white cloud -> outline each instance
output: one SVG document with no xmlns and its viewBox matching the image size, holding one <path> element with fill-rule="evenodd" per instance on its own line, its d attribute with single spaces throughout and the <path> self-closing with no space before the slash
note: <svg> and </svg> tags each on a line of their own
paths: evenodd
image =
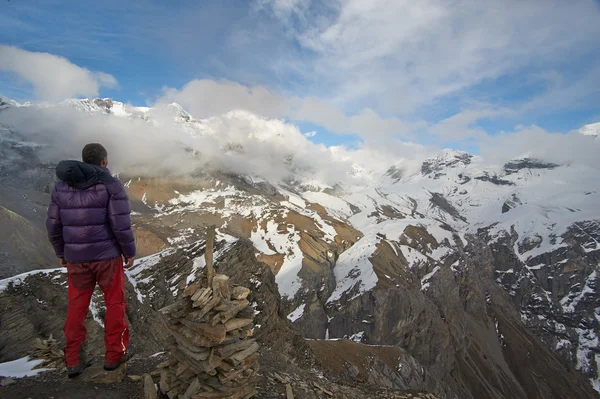
<svg viewBox="0 0 600 399">
<path fill-rule="evenodd" d="M 157 101 L 161 103 L 176 102 L 180 104 L 189 112 L 196 117 L 203 118 L 219 115 L 234 110 L 243 110 L 269 117 L 280 117 L 285 114 L 290 107 L 290 100 L 272 92 L 267 88 L 259 86 L 253 87 L 247 87 L 238 83 L 229 81 L 193 80 L 184 85 L 181 90 L 173 88 L 165 88 L 163 96 Z"/>
<path fill-rule="evenodd" d="M 47 53 L 25 51 L 14 46 L 0 45 L 0 71 L 11 72 L 32 85 L 36 97 L 45 100 L 60 100 L 80 96 L 97 96 L 101 87 L 117 87 L 117 81 L 112 75 L 101 72 L 94 72 L 71 63 L 68 59 Z"/>
<path fill-rule="evenodd" d="M 410 128 L 398 118 L 383 118 L 368 107 L 353 115 L 347 115 L 338 108 L 315 97 L 300 98 L 283 96 L 273 92 L 267 88 L 260 86 L 248 87 L 235 82 L 207 80 L 193 80 L 185 85 L 182 89 L 166 88 L 158 103 L 176 102 L 180 104 L 196 117 L 204 118 L 221 114 L 234 110 L 244 110 L 271 118 L 280 118 L 315 123 L 333 132 L 341 134 L 357 134 L 363 137 L 400 136 L 407 136 Z"/>
<path fill-rule="evenodd" d="M 292 14 L 300 14 L 306 10 L 310 3 L 310 0 L 259 0 L 255 3 L 259 8 L 263 8 L 270 7 L 273 11 L 276 16 L 280 18 L 285 19 L 289 18 Z"/>
<path fill-rule="evenodd" d="M 128 118 L 111 115 L 83 113 L 65 105 L 50 107 L 10 107 L 0 112 L 0 123 L 10 126 L 11 130 L 0 129 L 0 135 L 14 135 L 10 138 L 41 145 L 35 150 L 44 162 L 78 157 L 83 145 L 89 142 L 101 142 L 108 149 L 110 166 L 113 172 L 154 176 L 183 176 L 200 171 L 210 172 L 215 170 L 246 175 L 257 175 L 272 181 L 293 177 L 300 180 L 314 180 L 331 185 L 355 182 L 353 172 L 363 169 L 361 176 L 378 178 L 392 166 L 396 166 L 408 174 L 419 173 L 423 159 L 439 153 L 438 148 L 390 139 L 365 142 L 353 150 L 342 146 L 328 147 L 313 143 L 294 126 L 281 120 L 262 118 L 244 111 L 236 111 L 188 123 L 173 123 L 173 107 L 154 109 L 148 115 L 151 122 L 138 118 Z M 513 158 L 528 156 L 562 164 L 577 163 L 600 169 L 600 160 L 597 156 L 600 139 L 574 132 L 567 135 L 550 133 L 536 126 L 518 128 L 515 132 L 480 138 L 481 152 L 486 164 L 503 164 Z"/>
<path fill-rule="evenodd" d="M 565 134 L 551 133 L 538 126 L 518 126 L 515 131 L 503 133 L 493 136 L 485 136 L 480 139 L 480 153 L 487 162 L 491 163 L 502 164 L 511 159 L 526 157 L 530 157 L 560 164 L 569 164 L 573 163 L 586 165 L 595 168 L 600 168 L 600 159 L 597 155 L 600 148 L 600 141 L 591 136 L 587 136 L 575 131 Z"/>
<path fill-rule="evenodd" d="M 481 104 L 461 111 L 430 126 L 426 129 L 431 133 L 443 139 L 449 139 L 458 141 L 473 138 L 478 139 L 486 136 L 486 131 L 476 126 L 476 122 L 482 119 L 491 119 L 500 117 L 513 115 L 515 112 L 505 108 L 496 108 L 488 104 Z"/>
<path fill-rule="evenodd" d="M 195 172 L 206 172 L 215 171 L 245 175 L 257 175 L 272 181 L 278 181 L 292 176 L 297 179 L 316 180 L 331 185 L 350 179 L 350 173 L 355 162 L 354 157 L 341 155 L 354 153 L 340 147 L 332 148 L 313 143 L 294 126 L 280 120 L 263 118 L 244 111 L 235 111 L 186 124 L 173 122 L 173 108 L 160 106 L 150 111 L 148 122 L 141 118 L 129 118 L 111 115 L 83 113 L 66 105 L 49 107 L 43 106 L 11 107 L 0 112 L 0 124 L 10 126 L 12 130 L 3 130 L 0 125 L 0 136 L 15 134 L 10 138 L 39 144 L 36 153 L 42 160 L 56 162 L 62 159 L 78 158 L 82 147 L 89 142 L 100 142 L 107 148 L 109 155 L 109 166 L 113 172 L 154 176 L 185 176 Z M 383 167 L 393 162 L 398 152 L 378 152 L 378 157 L 365 148 L 358 152 L 357 162 L 367 168 Z"/>
<path fill-rule="evenodd" d="M 308 18 L 322 5 L 313 2 L 313 8 L 294 8 L 295 12 L 306 12 L 305 23 L 294 25 L 294 40 L 308 50 L 314 52 L 314 56 L 293 60 L 304 65 L 297 68 L 311 70 L 315 82 L 327 82 L 327 87 L 335 86 L 333 98 L 343 104 L 367 103 L 373 108 L 384 112 L 407 113 L 451 94 L 460 93 L 483 82 L 496 79 L 529 67 L 541 73 L 569 60 L 574 60 L 596 49 L 600 42 L 599 8 L 594 0 L 565 1 L 561 0 L 535 1 L 492 0 L 483 2 L 432 0 L 413 1 L 409 0 L 340 0 L 334 13 L 324 13 L 318 18 Z M 281 15 L 281 2 L 271 1 L 275 15 Z M 282 18 L 285 29 L 289 29 L 288 19 Z M 585 70 L 585 63 L 574 66 Z"/>
</svg>

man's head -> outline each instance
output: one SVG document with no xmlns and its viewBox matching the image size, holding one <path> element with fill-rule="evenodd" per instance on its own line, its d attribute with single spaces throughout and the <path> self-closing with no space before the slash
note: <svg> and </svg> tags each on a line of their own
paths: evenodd
<svg viewBox="0 0 600 399">
<path fill-rule="evenodd" d="M 82 161 L 86 163 L 104 167 L 108 165 L 107 155 L 107 151 L 101 144 L 95 143 L 91 143 L 86 145 L 85 145 L 82 151 Z"/>
</svg>

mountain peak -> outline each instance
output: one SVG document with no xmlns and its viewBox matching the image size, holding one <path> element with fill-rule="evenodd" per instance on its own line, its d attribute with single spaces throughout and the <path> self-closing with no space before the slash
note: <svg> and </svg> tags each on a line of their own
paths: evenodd
<svg viewBox="0 0 600 399">
<path fill-rule="evenodd" d="M 184 122 L 188 122 L 194 119 L 191 114 L 188 113 L 180 104 L 176 102 L 173 102 L 167 105 L 168 108 L 175 111 L 175 115 L 176 121 Z"/>
<path fill-rule="evenodd" d="M 424 161 L 421 167 L 421 173 L 424 175 L 432 175 L 436 178 L 444 174 L 442 171 L 448 168 L 464 167 L 472 163 L 473 155 L 463 151 L 449 149 L 445 149 L 438 155 L 429 158 Z"/>
<path fill-rule="evenodd" d="M 2 95 L 0 95 L 0 109 L 2 109 L 10 107 L 19 107 L 23 105 L 19 103 Z"/>
<path fill-rule="evenodd" d="M 588 124 L 580 128 L 578 131 L 581 134 L 589 136 L 593 136 L 598 137 L 600 134 L 600 122 L 595 122 L 597 123 Z"/>
</svg>

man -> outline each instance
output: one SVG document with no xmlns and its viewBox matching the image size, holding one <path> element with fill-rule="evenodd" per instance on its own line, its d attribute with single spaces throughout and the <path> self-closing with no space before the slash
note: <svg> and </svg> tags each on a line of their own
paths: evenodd
<svg viewBox="0 0 600 399">
<path fill-rule="evenodd" d="M 126 319 L 125 280 L 124 269 L 132 266 L 136 250 L 131 223 L 129 200 L 123 184 L 116 178 L 112 177 L 107 167 L 108 161 L 106 149 L 101 144 L 92 143 L 85 146 L 82 152 L 82 161 L 62 161 L 57 165 L 56 174 L 59 180 L 52 194 L 46 225 L 49 237 L 62 266 L 66 266 L 68 273 L 68 311 L 64 329 L 66 339 L 65 358 L 69 378 L 77 377 L 88 365 L 85 356 L 86 327 L 84 323 L 96 283 L 102 289 L 106 303 L 105 326 L 105 370 L 114 370 L 132 356 L 132 350 L 129 346 L 129 333 Z"/>
</svg>

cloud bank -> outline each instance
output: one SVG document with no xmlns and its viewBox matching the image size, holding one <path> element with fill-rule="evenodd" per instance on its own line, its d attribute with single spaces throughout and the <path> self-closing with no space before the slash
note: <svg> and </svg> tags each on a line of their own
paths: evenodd
<svg viewBox="0 0 600 399">
<path fill-rule="evenodd" d="M 293 177 L 305 180 L 315 180 L 332 185 L 347 179 L 355 161 L 342 156 L 344 150 L 335 151 L 322 145 L 313 144 L 296 127 L 281 120 L 263 118 L 244 111 L 237 111 L 188 123 L 174 122 L 178 109 L 171 106 L 160 106 L 145 115 L 149 121 L 139 117 L 128 118 L 98 113 L 90 114 L 76 110 L 70 105 L 58 105 L 50 107 L 10 107 L 0 111 L 0 134 L 20 141 L 41 144 L 38 152 L 43 160 L 54 163 L 62 159 L 79 159 L 82 146 L 90 142 L 101 142 L 109 152 L 109 166 L 113 172 L 150 176 L 187 176 L 200 172 L 219 172 L 258 176 L 274 181 L 284 180 Z"/>
<path fill-rule="evenodd" d="M 383 118 L 368 107 L 353 115 L 347 115 L 339 109 L 315 97 L 302 98 L 294 96 L 284 96 L 274 92 L 263 86 L 255 86 L 251 87 L 225 80 L 219 81 L 205 79 L 190 81 L 180 89 L 172 88 L 165 88 L 162 96 L 157 100 L 157 104 L 179 103 L 196 117 L 204 118 L 217 115 L 236 110 L 243 110 L 270 118 L 278 118 L 317 124 L 333 132 L 340 134 L 358 134 L 364 138 L 375 137 L 409 137 L 410 126 L 397 118 Z"/>
<path fill-rule="evenodd" d="M 326 4 L 320 1 L 272 0 L 258 0 L 259 10 L 272 13 L 289 39 L 299 45 L 312 56 L 294 58 L 292 64 L 299 70 L 308 72 L 301 77 L 312 82 L 327 82 L 323 85 L 334 94 L 318 93 L 347 105 L 367 102 L 379 112 L 408 113 L 453 95 L 479 96 L 483 93 L 466 92 L 482 83 L 487 83 L 486 92 L 502 93 L 502 87 L 493 87 L 488 84 L 499 78 L 517 88 L 529 73 L 542 74 L 557 73 L 568 80 L 586 75 L 595 63 L 580 62 L 574 65 L 573 61 L 597 52 L 600 34 L 600 6 L 596 0 L 565 1 L 561 0 L 534 1 L 494 0 L 482 2 L 467 0 L 425 0 L 421 1 L 401 0 L 342 0 Z M 585 87 L 577 87 L 579 94 L 586 94 Z M 594 83 L 592 74 L 587 80 L 588 86 Z M 564 68 L 565 59 L 570 61 L 570 68 Z M 569 77 L 569 71 L 577 72 Z"/>
<path fill-rule="evenodd" d="M 101 72 L 94 72 L 71 63 L 68 59 L 47 53 L 25 51 L 14 46 L 0 45 L 0 71 L 10 72 L 32 85 L 35 97 L 42 100 L 57 101 L 80 96 L 98 96 L 100 87 L 107 87 L 112 88 L 117 87 L 117 81 L 112 75 Z"/>
<path fill-rule="evenodd" d="M 220 172 L 256 176 L 272 181 L 319 182 L 333 187 L 337 184 L 365 184 L 378 179 L 393 166 L 401 168 L 406 175 L 419 174 L 423 160 L 440 153 L 439 148 L 393 140 L 367 142 L 354 150 L 338 146 L 330 147 L 314 144 L 293 125 L 282 120 L 260 117 L 246 111 L 233 111 L 217 116 L 183 122 L 176 120 L 182 109 L 172 105 L 162 105 L 149 111 L 141 111 L 125 106 L 124 112 L 132 114 L 129 118 L 99 113 L 89 114 L 77 110 L 71 105 L 12 107 L 0 110 L 0 135 L 9 136 L 22 141 L 42 144 L 39 153 L 45 161 L 56 162 L 62 159 L 77 159 L 84 144 L 91 142 L 101 142 L 108 148 L 111 170 L 132 175 L 157 176 L 187 176 L 203 172 Z M 561 164 L 577 164 L 600 169 L 600 160 L 597 156 L 600 142 L 596 137 L 573 132 L 567 135 L 549 133 L 537 126 L 519 128 L 513 132 L 482 139 L 481 153 L 485 167 L 501 166 L 509 160 L 527 156 Z"/>
</svg>

